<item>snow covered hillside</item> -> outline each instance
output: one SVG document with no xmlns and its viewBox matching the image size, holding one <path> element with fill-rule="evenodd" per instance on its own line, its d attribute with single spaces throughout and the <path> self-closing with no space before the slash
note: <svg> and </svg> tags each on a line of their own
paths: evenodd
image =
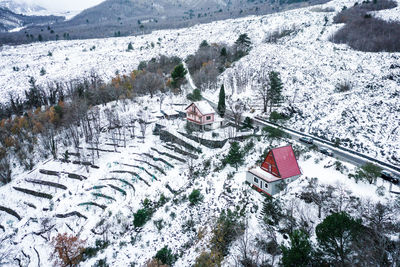
<svg viewBox="0 0 400 267">
<path fill-rule="evenodd" d="M 156 31 L 149 35 L 140 36 L 89 40 L 49 42 L 2 48 L 0 66 L 1 102 L 7 101 L 10 94 L 23 96 L 23 91 L 27 89 L 30 75 L 35 77 L 41 85 L 52 81 L 63 82 L 88 76 L 90 72 L 94 71 L 107 81 L 117 73 L 128 73 L 135 69 L 141 60 L 147 60 L 161 54 L 179 56 L 183 58 L 195 51 L 202 40 L 219 43 L 224 42 L 230 44 L 242 33 L 248 33 L 254 46 L 251 53 L 225 72 L 220 79 L 224 81 L 228 93 L 234 93 L 248 100 L 249 108 L 256 108 L 255 114 L 260 113 L 260 103 L 256 94 L 254 81 L 261 69 L 280 71 L 285 88 L 284 93 L 287 98 L 286 105 L 291 105 L 297 112 L 289 122 L 294 128 L 322 136 L 330 140 L 337 138 L 355 150 L 398 165 L 400 164 L 400 114 L 398 105 L 400 86 L 400 53 L 367 53 L 351 50 L 345 45 L 333 44 L 327 40 L 342 25 L 332 24 L 332 18 L 344 6 L 352 6 L 355 1 L 335 0 L 319 7 L 335 8 L 335 12 L 317 12 L 319 6 L 300 9 L 263 16 L 252 16 L 240 19 L 214 22 L 184 29 Z M 266 43 L 265 38 L 272 32 L 279 29 L 293 29 L 292 33 L 275 43 Z M 335 90 L 336 85 L 349 81 L 351 88 L 350 92 L 340 93 Z M 391 18 L 399 17 L 397 9 L 376 12 L 381 16 L 389 13 Z M 128 42 L 133 42 L 134 50 L 127 52 Z M 216 100 L 217 94 L 212 90 L 208 95 Z M 44 76 L 39 76 L 42 68 L 47 72 Z M 14 66 L 20 71 L 12 71 Z"/>
<path fill-rule="evenodd" d="M 210 149 L 180 135 L 176 129 L 183 130 L 185 124 L 183 119 L 159 121 L 167 130 L 194 148 L 194 150 L 163 140 L 153 132 L 157 115 L 160 111 L 159 98 L 142 97 L 133 102 L 125 101 L 114 102 L 99 108 L 99 120 L 102 131 L 99 138 L 98 152 L 93 150 L 93 144 L 85 143 L 82 136 L 78 152 L 68 141 L 67 131 L 59 136 L 63 141 L 59 148 L 58 160 L 46 160 L 37 165 L 34 170 L 15 176 L 12 182 L 0 188 L 0 237 L 5 238 L 0 247 L 0 263 L 11 266 L 18 262 L 24 266 L 50 266 L 54 260 L 51 255 L 54 248 L 51 241 L 58 234 L 66 233 L 78 236 L 85 241 L 85 247 L 93 247 L 99 242 L 107 240 L 108 244 L 95 255 L 91 255 L 81 266 L 98 266 L 100 260 L 106 261 L 111 266 L 144 266 L 162 247 L 167 246 L 178 256 L 175 266 L 192 266 L 201 252 L 206 251 L 213 234 L 213 225 L 224 209 L 243 210 L 246 214 L 248 238 L 251 242 L 250 249 L 254 249 L 255 238 L 263 235 L 264 229 L 259 219 L 264 197 L 245 183 L 245 173 L 249 166 L 253 166 L 270 142 L 275 146 L 286 145 L 287 140 L 273 142 L 262 138 L 247 139 L 242 146 L 253 143 L 242 166 L 237 170 L 230 166 L 220 169 L 222 157 L 229 151 L 229 141 L 222 149 Z M 321 221 L 317 206 L 302 199 L 301 195 L 311 187 L 318 191 L 328 190 L 331 195 L 321 212 L 325 216 L 333 210 L 344 210 L 355 216 L 366 214 L 364 209 L 380 203 L 389 206 L 395 202 L 395 196 L 388 192 L 391 184 L 379 178 L 377 184 L 357 183 L 347 177 L 355 168 L 350 164 L 338 164 L 335 159 L 311 150 L 299 144 L 293 144 L 297 151 L 301 151 L 299 162 L 303 175 L 278 196 L 283 201 L 283 205 L 311 229 Z M 152 216 L 141 228 L 133 227 L 134 214 L 146 204 L 154 207 Z M 233 266 L 240 255 L 240 243 L 234 242 L 222 266 Z M 181 109 L 184 100 L 182 96 L 175 97 L 171 96 L 163 103 L 162 109 Z M 189 196 L 196 188 L 205 197 L 197 205 L 192 205 Z M 139 132 L 143 130 L 138 122 L 132 122 L 139 114 L 149 122 L 142 139 Z M 110 109 L 115 113 L 123 128 L 114 128 L 107 117 Z M 287 223 L 274 225 L 275 240 L 279 243 L 285 242 L 284 234 L 277 230 Z M 264 253 L 258 259 L 276 265 L 275 256 Z M 195 157 L 183 156 L 182 152 L 191 153 Z M 192 166 L 198 175 L 190 174 Z M 144 112 L 142 106 L 150 107 Z M 400 190 L 396 185 L 392 189 Z"/>
<path fill-rule="evenodd" d="M 378 18 L 389 21 L 400 21 L 400 1 L 398 0 L 394 1 L 397 2 L 397 7 L 394 8 L 389 10 L 385 10 L 379 11 L 371 12 L 371 14 Z"/>
<path fill-rule="evenodd" d="M 231 147 L 228 140 L 222 148 L 211 149 L 188 138 L 190 131 L 185 125 L 185 118 L 160 119 L 162 111 L 181 111 L 189 104 L 185 94 L 155 93 L 153 97 L 145 96 L 123 99 L 90 108 L 85 117 L 57 129 L 51 136 L 40 135 L 31 143 L 37 143 L 31 151 L 37 165 L 30 171 L 25 171 L 13 161 L 12 181 L 0 188 L 0 266 L 51 266 L 54 262 L 54 237 L 67 232 L 85 242 L 85 257 L 80 266 L 122 266 L 156 266 L 149 263 L 165 245 L 176 255 L 174 266 L 193 266 L 198 259 L 212 250 L 212 241 L 216 235 L 219 220 L 227 209 L 238 214 L 245 224 L 246 231 L 230 242 L 222 261 L 222 267 L 241 266 L 243 249 L 257 265 L 277 266 L 282 256 L 278 246 L 288 243 L 288 234 L 294 229 L 305 229 L 313 243 L 317 242 L 315 229 L 329 214 L 344 211 L 356 218 L 361 218 L 366 229 L 372 232 L 374 222 L 378 224 L 379 245 L 366 242 L 369 252 L 382 246 L 385 257 L 396 262 L 400 249 L 398 234 L 400 199 L 394 192 L 400 192 L 400 187 L 378 178 L 375 184 L 351 179 L 357 167 L 321 153 L 313 148 L 289 139 L 273 139 L 260 135 L 241 140 L 239 145 L 244 154 L 243 163 L 237 169 L 223 161 Z M 0 53 L 0 102 L 7 102 L 10 94 L 24 98 L 29 78 L 33 76 L 41 86 L 54 82 L 65 82 L 86 77 L 95 72 L 106 81 L 117 73 L 128 74 L 138 67 L 139 62 L 160 55 L 185 57 L 196 52 L 201 41 L 232 44 L 240 34 L 247 33 L 253 44 L 252 50 L 220 75 L 218 84 L 203 89 L 203 95 L 217 102 L 220 84 L 224 83 L 227 98 L 240 98 L 246 105 L 245 116 L 262 116 L 262 104 L 257 92 L 257 81 L 261 72 L 273 70 L 280 72 L 284 88 L 285 102 L 277 111 L 294 111 L 287 126 L 331 139 L 339 138 L 357 151 L 400 165 L 400 53 L 363 53 L 329 42 L 328 37 L 343 25 L 332 24 L 332 18 L 344 6 L 352 6 L 355 1 L 335 0 L 324 5 L 267 15 L 215 22 L 177 30 L 165 30 L 142 36 L 38 43 L 13 47 L 2 47 Z M 246 183 L 246 171 L 260 161 L 263 153 L 271 148 L 286 145 L 291 142 L 303 175 L 273 198 L 281 203 L 281 216 L 275 223 L 265 222 L 263 212 L 265 197 Z M 215 141 L 239 135 L 231 126 L 212 132 L 197 135 Z M 274 43 L 264 41 L 273 31 L 288 29 L 291 33 Z M 373 13 L 383 18 L 400 19 L 394 9 Z M 352 88 L 345 93 L 336 91 L 336 85 L 349 82 Z M 144 208 L 146 221 L 136 226 L 136 216 Z M 190 196 L 197 191 L 200 195 L 196 204 Z M 44 155 L 51 157 L 50 149 L 54 150 L 55 158 L 44 160 Z M 52 137 L 53 146 L 46 147 Z M 126 49 L 131 41 L 133 50 Z"/>
<path fill-rule="evenodd" d="M 38 5 L 31 3 L 27 3 L 18 1 L 6 0 L 1 0 L 0 2 L 0 6 L 3 7 L 7 8 L 17 14 L 21 14 L 30 15 L 36 14 L 38 12 L 42 12 L 46 9 Z"/>
</svg>

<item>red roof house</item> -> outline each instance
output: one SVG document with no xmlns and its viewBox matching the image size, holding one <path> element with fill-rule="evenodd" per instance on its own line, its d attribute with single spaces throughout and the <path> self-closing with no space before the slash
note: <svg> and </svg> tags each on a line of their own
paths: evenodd
<svg viewBox="0 0 400 267">
<path fill-rule="evenodd" d="M 298 178 L 301 174 L 300 168 L 291 145 L 288 146 L 276 148 L 269 151 L 264 161 L 261 166 L 257 166 L 249 170 L 246 175 L 246 180 L 255 187 L 259 190 L 264 192 L 270 195 L 273 195 L 279 192 L 279 184 L 283 182 L 288 183 Z"/>
<path fill-rule="evenodd" d="M 190 105 L 185 108 L 187 121 L 191 123 L 197 127 L 201 129 L 215 129 L 222 126 L 223 120 L 217 115 L 215 111 L 212 107 L 208 102 L 203 100 L 204 101 L 199 101 L 191 103 Z"/>
</svg>

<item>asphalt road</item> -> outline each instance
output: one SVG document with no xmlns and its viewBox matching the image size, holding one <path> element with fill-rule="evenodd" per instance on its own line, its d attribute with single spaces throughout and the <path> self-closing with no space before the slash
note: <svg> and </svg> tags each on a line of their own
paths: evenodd
<svg viewBox="0 0 400 267">
<path fill-rule="evenodd" d="M 329 142 L 315 137 L 300 133 L 294 130 L 286 129 L 281 128 L 265 120 L 258 118 L 253 119 L 254 124 L 260 127 L 267 126 L 267 125 L 272 127 L 279 128 L 289 135 L 292 139 L 301 142 L 299 138 L 303 136 L 311 137 L 315 145 L 317 145 L 319 149 L 323 147 L 330 149 L 333 153 L 333 157 L 345 162 L 348 162 L 356 166 L 361 166 L 365 164 L 370 162 L 374 164 L 378 165 L 382 168 L 400 176 L 400 172 L 396 169 L 386 165 L 386 164 L 391 165 L 388 163 L 384 163 L 385 165 L 383 165 L 378 162 L 369 160 L 364 156 L 358 155 L 349 151 L 346 151 L 338 147 L 328 144 Z M 302 142 L 305 145 L 312 146 L 303 142 Z"/>
<path fill-rule="evenodd" d="M 324 143 L 317 140 L 313 140 L 314 144 L 318 146 L 319 150 L 321 148 L 325 148 L 329 149 L 334 153 L 333 157 L 338 159 L 339 160 L 348 162 L 357 166 L 361 166 L 365 164 L 367 161 L 363 159 L 356 155 L 353 155 L 348 152 L 343 151 L 333 146 L 327 145 Z M 291 139 L 299 142 L 309 147 L 313 145 L 309 144 L 308 144 L 301 141 L 299 139 L 306 135 L 302 135 L 283 129 L 282 129 L 285 133 L 289 135 Z M 260 129 L 265 126 L 270 126 L 275 128 L 279 128 L 275 125 L 264 121 L 254 119 L 254 125 L 260 127 Z"/>
<path fill-rule="evenodd" d="M 377 159 L 372 160 L 368 159 L 369 157 L 354 151 L 346 151 L 346 148 L 335 147 L 331 142 L 317 138 L 313 136 L 308 135 L 286 127 L 282 128 L 262 118 L 257 117 L 253 119 L 253 125 L 257 126 L 261 129 L 265 126 L 270 126 L 275 128 L 279 128 L 289 135 L 292 139 L 300 142 L 299 138 L 303 136 L 311 137 L 313 140 L 315 145 L 317 145 L 319 149 L 323 147 L 330 149 L 333 153 L 333 157 L 341 161 L 348 162 L 356 166 L 361 166 L 369 162 L 370 162 L 379 166 L 382 168 L 400 176 L 400 166 L 395 166 L 389 163 L 376 160 Z M 233 119 L 232 112 L 230 112 L 227 107 L 225 117 L 229 117 L 232 121 Z M 205 100 L 209 102 L 212 107 L 217 111 L 217 104 L 212 102 L 208 99 L 204 98 Z M 302 142 L 304 145 L 311 146 L 311 145 Z"/>
</svg>

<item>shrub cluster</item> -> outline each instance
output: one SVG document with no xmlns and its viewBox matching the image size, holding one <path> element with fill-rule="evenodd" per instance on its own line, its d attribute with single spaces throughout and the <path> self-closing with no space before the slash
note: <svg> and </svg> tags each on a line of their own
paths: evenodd
<svg viewBox="0 0 400 267">
<path fill-rule="evenodd" d="M 295 25 L 290 26 L 292 27 L 281 28 L 274 31 L 268 34 L 265 39 L 265 42 L 270 43 L 275 43 L 280 39 L 284 37 L 289 36 L 298 32 L 298 30 L 295 26 Z"/>
<path fill-rule="evenodd" d="M 341 92 L 341 93 L 350 91 L 352 88 L 352 84 L 348 81 L 345 81 L 338 83 L 335 88 L 337 92 Z"/>
<path fill-rule="evenodd" d="M 194 55 L 187 56 L 186 62 L 195 84 L 199 88 L 212 84 L 217 82 L 217 76 L 221 73 L 234 62 L 246 55 L 250 50 L 251 42 L 247 34 L 241 34 L 238 38 L 233 46 L 228 46 L 221 44 L 208 44 L 205 40 L 201 43 L 199 48 Z"/>
<path fill-rule="evenodd" d="M 345 23 L 347 24 L 329 38 L 331 42 L 338 43 L 344 43 L 357 50 L 369 52 L 378 52 L 382 51 L 389 52 L 396 52 L 400 51 L 400 42 L 398 41 L 400 38 L 400 23 L 393 21 L 388 22 L 371 16 L 368 12 L 396 7 L 397 4 L 389 0 L 383 0 L 371 2 L 367 1 L 349 8 L 343 8 L 343 10 L 334 17 L 334 23 Z"/>
<path fill-rule="evenodd" d="M 108 242 L 110 241 L 106 241 L 98 239 L 95 242 L 95 246 L 93 247 L 88 247 L 84 249 L 83 254 L 83 261 L 92 258 L 96 256 L 98 252 L 108 247 L 110 243 Z"/>
<path fill-rule="evenodd" d="M 230 245 L 243 233 L 244 229 L 244 225 L 239 213 L 235 211 L 233 212 L 229 209 L 226 211 L 222 211 L 212 231 L 211 248 L 210 252 L 204 252 L 197 258 L 194 266 L 219 266 L 226 255 L 228 255 Z"/>
<path fill-rule="evenodd" d="M 189 198 L 189 201 L 191 205 L 196 205 L 203 200 L 204 196 L 201 194 L 200 190 L 194 189 L 191 194 L 190 194 L 188 198 Z"/>
</svg>

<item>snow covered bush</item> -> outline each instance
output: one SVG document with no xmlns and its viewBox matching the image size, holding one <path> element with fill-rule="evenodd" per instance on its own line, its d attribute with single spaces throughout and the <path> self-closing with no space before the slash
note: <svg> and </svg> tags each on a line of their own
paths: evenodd
<svg viewBox="0 0 400 267">
<path fill-rule="evenodd" d="M 192 193 L 190 194 L 188 198 L 191 205 L 196 205 L 200 203 L 203 199 L 205 197 L 201 194 L 200 190 L 196 189 L 193 189 Z"/>
</svg>

